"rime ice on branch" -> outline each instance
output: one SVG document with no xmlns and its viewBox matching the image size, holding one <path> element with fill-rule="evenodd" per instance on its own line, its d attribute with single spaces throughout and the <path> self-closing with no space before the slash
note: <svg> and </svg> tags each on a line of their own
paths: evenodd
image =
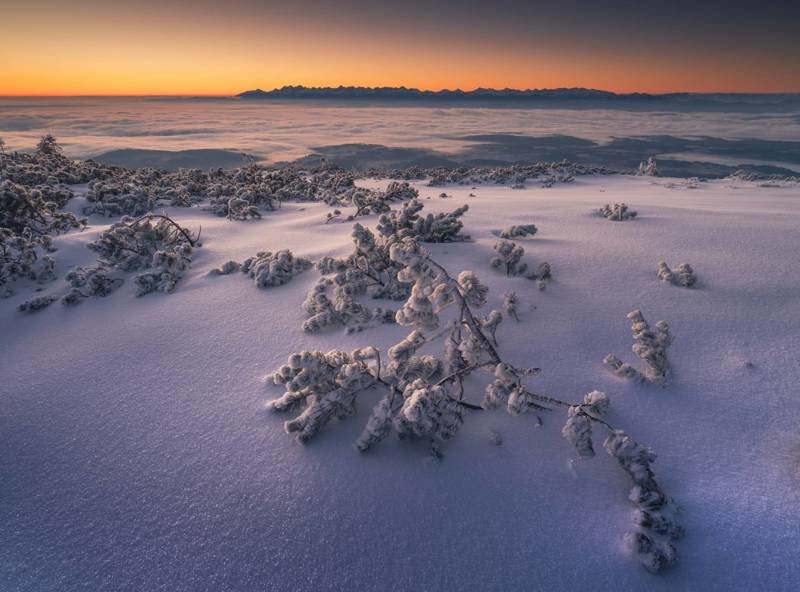
<svg viewBox="0 0 800 592">
<path fill-rule="evenodd" d="M 391 243 L 388 258 L 399 267 L 396 281 L 413 285 L 406 303 L 396 315 L 397 323 L 414 328 L 408 336 L 389 349 L 385 358 L 372 346 L 349 353 L 337 349 L 326 353 L 305 351 L 290 355 L 287 363 L 272 375 L 273 381 L 286 387 L 283 395 L 268 405 L 276 411 L 295 411 L 296 417 L 284 423 L 287 432 L 296 433 L 299 442 L 306 443 L 333 419 L 343 419 L 355 413 L 357 402 L 377 390 L 380 395 L 355 446 L 361 453 L 369 450 L 394 432 L 400 438 L 423 438 L 429 442 L 432 455 L 441 458 L 443 445 L 457 434 L 469 411 L 504 406 L 510 415 L 562 409 L 568 414 L 562 433 L 582 459 L 595 456 L 592 430 L 597 426 L 612 433 L 605 446 L 635 483 L 630 498 L 641 507 L 636 514 L 636 532 L 625 537 L 646 568 L 656 571 L 674 562 L 674 549 L 653 533 L 681 532 L 665 512 L 653 513 L 667 504 L 653 478 L 648 466 L 652 458 L 637 451 L 648 450 L 626 440 L 616 443 L 622 436 L 603 417 L 609 406 L 607 395 L 596 390 L 586 395 L 582 403 L 574 404 L 531 391 L 524 383 L 524 377 L 537 373 L 538 369 L 517 368 L 505 361 L 497 349 L 496 331 L 502 319 L 501 311 L 491 311 L 480 319 L 472 310 L 486 304 L 488 290 L 473 271 L 462 271 L 455 279 L 414 240 L 408 238 Z M 465 381 L 480 370 L 493 375 L 485 389 L 481 407 L 465 401 Z M 428 337 L 422 331 L 441 328 L 440 311 L 452 307 L 458 314 L 438 336 Z M 440 355 L 422 354 L 423 348 L 430 348 L 442 335 L 446 335 Z"/>
<path fill-rule="evenodd" d="M 644 361 L 647 367 L 643 373 L 611 354 L 604 358 L 603 363 L 617 375 L 622 377 L 636 379 L 662 385 L 666 385 L 670 375 L 670 367 L 667 355 L 667 350 L 673 341 L 667 322 L 662 320 L 656 323 L 655 328 L 651 328 L 639 310 L 634 310 L 626 316 L 631 322 L 631 328 L 634 340 L 633 352 Z"/>
</svg>

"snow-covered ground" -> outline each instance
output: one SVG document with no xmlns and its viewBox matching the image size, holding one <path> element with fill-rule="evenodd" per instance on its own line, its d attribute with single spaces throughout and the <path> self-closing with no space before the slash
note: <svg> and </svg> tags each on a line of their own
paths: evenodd
<svg viewBox="0 0 800 592">
<path fill-rule="evenodd" d="M 436 189 L 418 185 L 427 210 L 444 211 L 469 202 L 464 226 L 474 242 L 427 246 L 452 273 L 471 268 L 491 287 L 490 306 L 497 306 L 504 291 L 515 290 L 521 300 L 520 324 L 506 319 L 498 331 L 501 352 L 514 364 L 544 369 L 527 383 L 537 391 L 576 401 L 595 388 L 607 392 L 613 404 L 607 418 L 659 453 L 655 468 L 662 487 L 680 504 L 687 537 L 679 543 L 680 563 L 663 575 L 651 576 L 622 551 L 622 537 L 630 521 L 629 482 L 607 454 L 579 462 L 560 434 L 563 415 L 545 414 L 542 428 L 529 416 L 511 417 L 502 411 L 472 413 L 440 463 L 429 459 L 426 445 L 388 440 L 363 456 L 352 448 L 372 404 L 361 407 L 359 415 L 330 425 L 307 447 L 295 442 L 263 404 L 283 392 L 262 379 L 298 349 L 350 349 L 369 344 L 385 349 L 409 332 L 401 326 L 383 326 L 352 335 L 336 331 L 311 336 L 302 332 L 302 299 L 319 275 L 311 269 L 282 287 L 259 290 L 244 275 L 209 277 L 207 271 L 227 261 L 285 247 L 310 258 L 350 252 L 350 223 L 324 224 L 325 205 L 291 203 L 257 221 L 231 222 L 198 209 L 172 209 L 171 215 L 193 230 L 202 225 L 203 244 L 176 292 L 136 298 L 132 281 L 107 298 L 91 298 L 73 309 L 56 305 L 30 316 L 15 311 L 30 289 L 0 304 L 0 589 L 26 591 L 123 590 L 795 590 L 800 580 L 800 353 L 800 190 L 796 187 L 760 187 L 746 182 L 714 181 L 689 190 L 682 180 L 592 176 L 551 188 L 470 187 Z M 676 340 L 670 351 L 675 377 L 666 389 L 617 379 L 600 364 L 608 352 L 633 362 L 628 312 L 639 307 L 649 321 L 668 320 Z M 528 260 L 551 262 L 556 280 L 542 293 L 526 279 L 505 277 L 489 266 L 497 229 L 531 221 L 540 228 L 535 238 L 521 241 Z M 109 222 L 95 218 L 88 229 L 56 238 L 58 270 L 95 261 L 86 246 Z M 692 290 L 668 285 L 655 278 L 660 260 L 691 263 L 700 279 Z M 640 213 L 635 221 L 616 223 L 591 215 L 591 209 L 621 200 Z M 478 403 L 483 385 L 476 376 L 467 397 Z M 501 447 L 489 441 L 492 429 L 502 435 Z"/>
</svg>

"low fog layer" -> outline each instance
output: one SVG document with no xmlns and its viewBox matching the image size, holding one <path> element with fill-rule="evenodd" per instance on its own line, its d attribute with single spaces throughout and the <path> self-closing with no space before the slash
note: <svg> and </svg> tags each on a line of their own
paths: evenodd
<svg viewBox="0 0 800 592">
<path fill-rule="evenodd" d="M 634 167 L 644 156 L 656 156 L 670 175 L 718 175 L 744 164 L 775 166 L 785 170 L 800 170 L 800 113 L 791 111 L 771 112 L 767 107 L 738 111 L 706 111 L 595 109 L 588 104 L 579 109 L 402 106 L 264 102 L 227 99 L 83 98 L 63 99 L 5 99 L 0 99 L 0 133 L 10 149 L 28 150 L 45 133 L 54 133 L 64 145 L 66 154 L 78 158 L 96 157 L 116 164 L 173 168 L 180 166 L 237 166 L 243 152 L 267 163 L 291 161 L 319 153 L 346 167 L 483 164 L 569 159 L 622 168 Z"/>
</svg>

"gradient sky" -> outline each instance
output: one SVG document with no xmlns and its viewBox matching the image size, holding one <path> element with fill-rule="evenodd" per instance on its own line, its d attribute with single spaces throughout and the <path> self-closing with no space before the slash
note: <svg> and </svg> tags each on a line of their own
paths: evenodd
<svg viewBox="0 0 800 592">
<path fill-rule="evenodd" d="M 576 0 L 411 0 L 378 2 L 374 0 L 242 0 L 179 2 L 167 0 L 112 1 L 108 0 L 0 0 L 0 95 L 165 94 L 230 94 L 257 87 L 267 89 L 288 84 L 315 85 L 411 86 L 425 89 L 490 87 L 539 88 L 582 86 L 622 92 L 641 91 L 800 92 L 800 1 Z"/>
</svg>

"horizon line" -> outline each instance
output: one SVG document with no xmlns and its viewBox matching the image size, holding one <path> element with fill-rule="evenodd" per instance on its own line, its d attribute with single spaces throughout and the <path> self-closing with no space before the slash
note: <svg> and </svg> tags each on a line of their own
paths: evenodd
<svg viewBox="0 0 800 592">
<path fill-rule="evenodd" d="M 479 86 L 473 88 L 465 89 L 458 87 L 454 88 L 422 89 L 416 87 L 402 86 L 361 86 L 357 85 L 313 86 L 287 84 L 264 91 L 258 86 L 230 93 L 161 93 L 157 92 L 133 93 L 34 93 L 0 94 L 0 98 L 162 98 L 227 98 L 236 99 L 241 93 L 259 90 L 266 93 L 278 91 L 287 88 L 297 88 L 335 90 L 344 88 L 357 89 L 403 89 L 411 91 L 430 92 L 434 93 L 443 92 L 463 92 L 467 93 L 479 90 L 498 91 L 519 91 L 523 92 L 538 91 L 571 90 L 587 90 L 603 92 L 618 95 L 633 95 L 637 94 L 655 96 L 663 96 L 677 94 L 710 95 L 737 95 L 741 94 L 758 95 L 793 95 L 800 94 L 800 89 L 793 91 L 779 91 L 727 90 L 711 91 L 675 90 L 658 92 L 638 91 L 615 91 L 591 87 L 574 86 L 568 87 L 517 88 L 509 87 L 500 88 Z"/>
</svg>

